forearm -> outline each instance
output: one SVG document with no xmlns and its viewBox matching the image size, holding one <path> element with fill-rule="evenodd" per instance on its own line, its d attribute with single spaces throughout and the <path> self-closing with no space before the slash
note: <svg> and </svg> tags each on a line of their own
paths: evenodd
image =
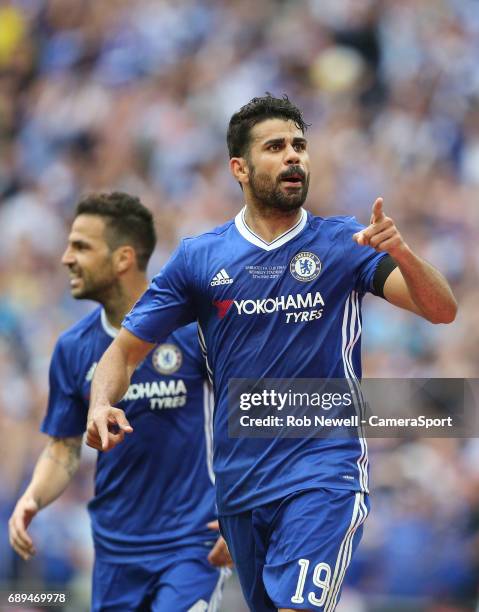
<svg viewBox="0 0 479 612">
<path fill-rule="evenodd" d="M 82 436 L 70 438 L 51 438 L 37 461 L 31 481 L 24 494 L 33 498 L 40 509 L 50 504 L 62 494 L 76 472 L 80 461 Z"/>
<path fill-rule="evenodd" d="M 444 276 L 434 267 L 412 252 L 409 247 L 405 246 L 402 250 L 392 254 L 402 274 L 411 298 L 424 318 L 434 323 L 449 323 L 454 320 L 457 310 L 457 303 L 450 287 Z"/>
<path fill-rule="evenodd" d="M 90 408 L 101 405 L 114 405 L 120 401 L 127 392 L 131 376 L 134 370 L 135 365 L 128 362 L 127 354 L 118 346 L 113 342 L 104 354 L 97 366 L 92 383 L 91 391 Z"/>
<path fill-rule="evenodd" d="M 87 434 L 86 441 L 88 445 L 101 451 L 106 451 L 110 450 L 123 441 L 125 434 L 133 433 L 133 429 L 126 418 L 125 413 L 120 408 L 114 407 L 126 394 L 132 374 L 137 366 L 155 346 L 136 337 L 123 327 L 118 335 L 102 357 L 96 369 L 91 388 L 90 410 L 88 415 Z"/>
</svg>

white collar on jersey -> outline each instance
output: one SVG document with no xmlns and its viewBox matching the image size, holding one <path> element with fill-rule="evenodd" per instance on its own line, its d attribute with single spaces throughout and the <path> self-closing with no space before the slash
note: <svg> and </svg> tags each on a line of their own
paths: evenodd
<svg viewBox="0 0 479 612">
<path fill-rule="evenodd" d="M 299 234 L 305 227 L 307 220 L 307 213 L 305 209 L 301 209 L 301 216 L 298 222 L 291 228 L 281 235 L 276 238 L 270 243 L 266 242 L 251 230 L 246 223 L 245 216 L 246 206 L 237 215 L 235 218 L 235 225 L 241 235 L 248 241 L 262 249 L 268 251 L 273 250 L 287 243 Z"/>
<path fill-rule="evenodd" d="M 107 335 L 115 339 L 119 332 L 119 330 L 110 323 L 107 318 L 104 309 L 102 309 L 101 312 L 101 322 L 103 329 Z"/>
</svg>

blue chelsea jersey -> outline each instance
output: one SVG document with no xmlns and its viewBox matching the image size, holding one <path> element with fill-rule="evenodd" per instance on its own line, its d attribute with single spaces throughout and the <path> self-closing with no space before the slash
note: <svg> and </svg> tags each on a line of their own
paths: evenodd
<svg viewBox="0 0 479 612">
<path fill-rule="evenodd" d="M 210 458 L 212 443 L 210 434 L 213 409 L 195 325 L 190 325 L 165 338 L 134 371 L 128 391 L 118 406 L 124 410 L 135 432 L 125 436 L 124 442 L 110 451 L 98 454 L 94 497 L 89 504 L 96 555 L 117 562 L 128 562 L 191 545 L 210 545 L 215 538 L 205 524 L 215 518 L 213 475 Z M 56 346 L 50 368 L 50 394 L 47 414 L 42 425 L 42 431 L 54 437 L 78 436 L 85 432 L 91 383 L 96 365 L 117 332 L 109 324 L 102 309 L 98 308 L 60 336 Z"/>
<path fill-rule="evenodd" d="M 355 385 L 360 377 L 361 300 L 365 292 L 372 290 L 373 276 L 380 259 L 386 254 L 377 254 L 372 248 L 359 246 L 352 239 L 353 234 L 363 228 L 353 217 L 316 218 L 302 209 L 300 219 L 294 227 L 271 243 L 266 243 L 249 229 L 245 222 L 243 209 L 233 221 L 198 237 L 184 240 L 165 267 L 153 280 L 148 290 L 125 319 L 124 326 L 134 334 L 150 342 L 158 342 L 181 325 L 198 318 L 200 338 L 215 391 L 214 438 L 214 469 L 216 476 L 218 510 L 223 514 L 237 513 L 302 489 L 324 487 L 368 491 L 368 466 L 366 441 L 359 437 L 347 439 L 257 439 L 228 437 L 228 381 L 233 378 L 349 378 Z"/>
</svg>

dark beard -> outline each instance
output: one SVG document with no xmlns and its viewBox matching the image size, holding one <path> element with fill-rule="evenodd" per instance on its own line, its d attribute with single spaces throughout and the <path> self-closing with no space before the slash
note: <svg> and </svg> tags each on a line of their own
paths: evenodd
<svg viewBox="0 0 479 612">
<path fill-rule="evenodd" d="M 73 290 L 71 292 L 72 297 L 77 300 L 91 300 L 103 304 L 121 296 L 121 290 L 118 282 L 112 275 L 111 277 L 107 276 L 105 278 L 92 280 L 88 276 L 84 281 L 84 287 L 77 292 Z"/>
<path fill-rule="evenodd" d="M 288 171 L 279 176 L 275 183 L 268 174 L 256 174 L 254 166 L 252 169 L 249 185 L 253 196 L 261 207 L 272 211 L 293 212 L 299 209 L 304 203 L 306 199 L 309 187 L 309 174 L 307 177 L 302 170 L 296 166 L 292 166 Z M 305 177 L 300 189 L 289 194 L 285 193 L 281 190 L 281 179 L 298 172 Z"/>
</svg>

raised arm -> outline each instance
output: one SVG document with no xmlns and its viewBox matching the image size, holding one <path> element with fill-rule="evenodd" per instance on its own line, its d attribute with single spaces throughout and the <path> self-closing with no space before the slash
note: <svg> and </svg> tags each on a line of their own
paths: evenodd
<svg viewBox="0 0 479 612">
<path fill-rule="evenodd" d="M 60 496 L 67 486 L 78 468 L 81 452 L 82 436 L 64 438 L 50 437 L 48 442 L 37 462 L 30 482 L 25 492 L 18 501 L 8 523 L 10 545 L 24 560 L 28 560 L 36 553 L 32 540 L 27 531 L 28 526 L 39 510 L 48 505 Z"/>
<path fill-rule="evenodd" d="M 457 311 L 457 303 L 450 287 L 446 279 L 438 270 L 415 254 L 406 243 L 391 218 L 386 216 L 383 210 L 383 198 L 378 198 L 374 203 L 369 227 L 353 235 L 353 239 L 360 245 L 373 247 L 377 252 L 388 252 L 398 265 L 389 275 L 384 285 L 384 297 L 392 304 L 415 313 L 434 323 L 451 323 L 455 318 Z"/>
<path fill-rule="evenodd" d="M 131 377 L 138 364 L 142 361 L 155 345 L 141 340 L 123 327 L 118 335 L 103 355 L 96 369 L 92 383 L 90 405 L 87 429 L 87 444 L 98 450 L 106 451 L 111 449 L 123 441 L 125 433 L 131 433 L 133 430 L 127 420 L 123 410 L 112 406 L 119 402 L 127 392 Z"/>
</svg>

